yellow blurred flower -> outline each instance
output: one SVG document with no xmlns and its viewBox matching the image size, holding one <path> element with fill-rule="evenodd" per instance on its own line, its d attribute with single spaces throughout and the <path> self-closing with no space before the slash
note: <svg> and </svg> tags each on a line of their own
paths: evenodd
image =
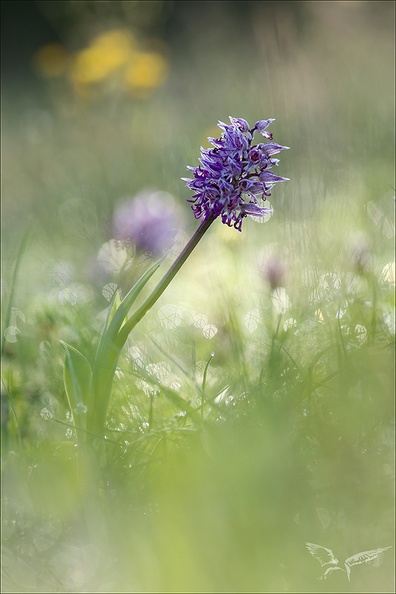
<svg viewBox="0 0 396 594">
<path fill-rule="evenodd" d="M 42 47 L 33 57 L 32 64 L 34 68 L 41 76 L 52 77 L 64 75 L 70 81 L 75 96 L 85 101 L 95 98 L 98 93 L 111 92 L 115 90 L 128 91 L 135 96 L 140 98 L 145 97 L 162 84 L 166 79 L 168 71 L 168 62 L 161 52 L 154 49 L 144 51 L 140 49 L 133 35 L 128 29 L 118 28 L 97 35 L 88 46 L 73 54 L 68 54 L 65 48 L 59 44 L 52 44 Z"/>
<path fill-rule="evenodd" d="M 70 78 L 74 84 L 89 84 L 99 82 L 105 79 L 114 72 L 118 70 L 130 60 L 135 51 L 135 43 L 133 37 L 128 31 L 121 29 L 110 31 L 96 37 L 89 47 L 80 51 L 76 56 L 70 74 Z"/>
<path fill-rule="evenodd" d="M 69 56 L 65 48 L 60 44 L 54 43 L 52 44 L 48 44 L 39 49 L 34 55 L 32 59 L 32 65 L 36 72 L 41 76 L 50 78 L 61 76 L 65 71 L 69 62 Z"/>
<path fill-rule="evenodd" d="M 167 76 L 168 70 L 168 64 L 165 58 L 157 52 L 139 52 L 134 55 L 132 60 L 128 64 L 124 73 L 124 80 L 128 89 L 133 92 L 148 92 L 163 84 Z"/>
</svg>

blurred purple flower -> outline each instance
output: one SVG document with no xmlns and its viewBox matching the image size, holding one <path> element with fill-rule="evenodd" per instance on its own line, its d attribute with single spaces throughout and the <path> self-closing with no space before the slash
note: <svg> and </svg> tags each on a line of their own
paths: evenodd
<svg viewBox="0 0 396 594">
<path fill-rule="evenodd" d="M 187 201 L 191 202 L 195 218 L 206 219 L 211 216 L 221 216 L 222 222 L 241 231 L 243 218 L 247 216 L 264 216 L 269 209 L 259 205 L 265 201 L 275 183 L 288 181 L 288 178 L 280 177 L 269 171 L 273 166 L 277 166 L 279 161 L 271 156 L 289 148 L 272 142 L 251 145 L 256 132 L 272 141 L 272 134 L 265 130 L 274 120 L 260 120 L 250 129 L 246 119 L 230 117 L 231 126 L 219 121 L 218 126 L 224 131 L 219 139 L 209 138 L 214 149 L 201 149 L 200 166 L 186 168 L 193 172 L 194 178 L 183 178 L 188 188 L 194 191 L 193 198 Z"/>
<path fill-rule="evenodd" d="M 284 286 L 285 280 L 285 267 L 283 262 L 279 255 L 272 253 L 266 258 L 262 261 L 260 266 L 262 274 L 271 287 L 271 290 L 275 290 L 279 288 Z"/>
<path fill-rule="evenodd" d="M 113 230 L 114 238 L 122 241 L 126 244 L 134 244 L 137 250 L 141 252 L 158 253 L 170 246 L 172 240 L 182 225 L 182 212 L 172 195 L 166 192 L 154 190 L 145 190 L 130 198 L 125 198 L 117 207 L 113 215 Z"/>
</svg>

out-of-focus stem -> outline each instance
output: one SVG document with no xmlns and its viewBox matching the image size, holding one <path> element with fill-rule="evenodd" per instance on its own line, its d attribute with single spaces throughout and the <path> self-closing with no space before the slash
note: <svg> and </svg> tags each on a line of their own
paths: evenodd
<svg viewBox="0 0 396 594">
<path fill-rule="evenodd" d="M 127 321 L 122 328 L 117 338 L 117 345 L 120 349 L 125 343 L 129 334 L 136 325 L 151 308 L 162 294 L 180 269 L 201 239 L 216 217 L 212 216 L 203 221 L 189 241 L 183 249 L 172 265 L 140 307 L 136 311 Z"/>
</svg>

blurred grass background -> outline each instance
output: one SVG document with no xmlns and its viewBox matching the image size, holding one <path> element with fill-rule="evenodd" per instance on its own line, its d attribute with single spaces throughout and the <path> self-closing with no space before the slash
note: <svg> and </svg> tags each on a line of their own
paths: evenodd
<svg viewBox="0 0 396 594">
<path fill-rule="evenodd" d="M 352 568 L 351 582 L 336 571 L 320 583 L 321 565 L 306 552 L 305 540 L 330 547 L 340 561 L 357 552 L 394 544 L 394 110 L 394 2 L 45 2 L 2 2 L 2 173 L 3 335 L 2 394 L 4 591 L 133 591 L 393 592 L 394 580 L 393 550 L 379 561 Z M 190 236 L 197 226 L 186 200 L 191 197 L 180 178 L 186 175 L 186 165 L 195 165 L 208 136 L 218 136 L 217 122 L 230 115 L 254 121 L 272 117 L 274 140 L 292 149 L 282 154 L 279 172 L 292 180 L 273 190 L 274 215 L 265 225 L 246 220 L 242 235 L 216 222 L 158 303 L 130 337 L 118 371 L 108 422 L 107 443 L 94 459 L 79 450 L 70 422 L 63 385 L 61 338 L 90 353 L 107 304 L 101 289 L 115 277 L 97 266 L 98 249 L 112 238 L 111 216 L 123 198 L 154 187 L 171 194 L 186 216 L 182 236 Z M 281 286 L 273 290 L 261 268 L 269 256 L 277 258 L 284 271 Z M 26 246 L 19 261 L 18 252 L 26 236 Z"/>
</svg>

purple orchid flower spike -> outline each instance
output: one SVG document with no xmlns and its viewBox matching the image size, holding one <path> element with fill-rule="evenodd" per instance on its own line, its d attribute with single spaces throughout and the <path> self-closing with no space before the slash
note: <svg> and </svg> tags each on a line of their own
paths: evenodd
<svg viewBox="0 0 396 594">
<path fill-rule="evenodd" d="M 214 148 L 201 150 L 200 166 L 187 168 L 193 172 L 194 178 L 181 178 L 186 182 L 186 186 L 194 192 L 191 202 L 195 218 L 204 220 L 221 217 L 222 222 L 241 231 L 243 219 L 248 216 L 256 217 L 265 216 L 267 210 L 260 205 L 261 200 L 265 200 L 274 185 L 279 182 L 288 181 L 288 178 L 276 175 L 269 170 L 280 162 L 271 156 L 289 148 L 273 142 L 251 145 L 256 132 L 272 141 L 272 133 L 265 131 L 275 119 L 258 120 L 252 129 L 244 118 L 234 118 L 230 116 L 230 125 L 219 121 L 218 125 L 222 132 L 221 138 L 208 138 Z"/>
<path fill-rule="evenodd" d="M 106 429 L 106 418 L 119 356 L 131 332 L 158 300 L 186 261 L 216 218 L 221 218 L 222 222 L 241 231 L 243 219 L 249 216 L 253 218 L 265 218 L 271 209 L 264 207 L 263 203 L 274 185 L 288 179 L 274 174 L 270 171 L 279 161 L 271 156 L 289 148 L 272 142 L 252 145 L 255 132 L 272 141 L 272 135 L 266 131 L 273 120 L 258 120 L 251 129 L 246 119 L 230 117 L 230 125 L 217 122 L 222 131 L 220 138 L 210 139 L 213 149 L 202 149 L 198 167 L 187 167 L 193 174 L 193 178 L 183 178 L 187 186 L 195 192 L 190 200 L 195 218 L 201 219 L 199 226 L 163 276 L 140 305 L 135 306 L 136 299 L 160 265 L 165 256 L 151 266 L 127 292 L 121 302 L 119 290 L 115 291 L 100 338 L 92 366 L 87 358 L 75 348 L 63 343 L 66 351 L 64 382 L 71 412 L 75 410 L 83 403 L 86 408 L 85 426 L 81 427 L 83 436 L 90 445 L 96 443 L 97 439 Z M 166 245 L 175 221 L 169 200 L 170 196 L 163 192 L 145 193 L 131 201 L 126 199 L 114 213 L 113 225 L 116 237 L 127 242 L 133 242 L 138 250 L 161 251 Z"/>
</svg>

